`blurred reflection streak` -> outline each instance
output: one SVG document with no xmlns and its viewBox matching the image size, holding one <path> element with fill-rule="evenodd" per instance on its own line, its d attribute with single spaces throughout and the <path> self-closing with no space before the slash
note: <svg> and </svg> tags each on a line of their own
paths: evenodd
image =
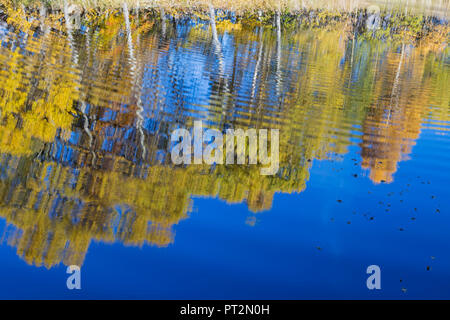
<svg viewBox="0 0 450 320">
<path fill-rule="evenodd" d="M 142 159 L 145 159 L 146 156 L 145 137 L 143 129 L 143 120 L 144 122 L 143 113 L 144 110 L 141 98 L 142 91 L 140 71 L 139 64 L 135 56 L 133 48 L 133 41 L 132 37 L 130 24 L 128 7 L 126 1 L 123 4 L 123 9 L 126 26 L 127 37 L 131 66 L 131 74 L 133 78 L 133 84 L 132 91 L 135 96 L 137 106 L 136 115 L 136 126 L 139 133 L 139 139 L 142 150 Z"/>
</svg>

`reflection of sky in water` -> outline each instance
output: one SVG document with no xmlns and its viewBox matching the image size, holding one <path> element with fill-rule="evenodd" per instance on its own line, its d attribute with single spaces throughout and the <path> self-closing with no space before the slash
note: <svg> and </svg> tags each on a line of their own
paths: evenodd
<svg viewBox="0 0 450 320">
<path fill-rule="evenodd" d="M 357 172 L 349 158 L 356 156 L 354 147 L 341 163 L 322 161 L 314 163 L 307 189 L 299 195 L 276 195 L 270 212 L 256 214 L 256 223 L 253 227 L 245 223 L 249 215 L 245 204 L 228 205 L 216 199 L 195 198 L 195 212 L 186 220 L 177 225 L 175 242 L 167 248 L 145 247 L 125 247 L 119 243 L 113 244 L 91 243 L 82 271 L 82 291 L 73 293 L 65 289 L 65 267 L 60 266 L 48 270 L 29 266 L 16 256 L 14 248 L 0 246 L 2 283 L 1 297 L 25 297 L 145 298 L 357 298 L 447 297 L 450 261 L 448 255 L 447 225 L 450 221 L 445 213 L 450 209 L 446 200 L 449 189 L 437 187 L 449 180 L 448 171 L 430 176 L 428 170 L 420 164 L 427 161 L 429 149 L 443 149 L 432 143 L 433 133 L 424 132 L 423 142 L 419 141 L 413 161 L 403 162 L 394 184 L 374 186 L 368 179 L 355 179 L 348 172 Z M 372 264 L 379 264 L 382 270 L 382 291 L 376 292 L 367 290 L 365 268 Z M 416 175 L 429 176 L 432 188 L 417 179 Z M 439 204 L 442 214 L 431 212 L 435 202 Z M 345 169 L 332 177 L 328 172 L 341 167 Z M 398 192 L 405 189 L 408 183 L 411 190 L 399 197 Z M 390 202 L 391 213 L 384 212 Z M 437 197 L 430 200 L 430 192 Z M 335 199 L 343 199 L 341 205 Z M 400 290 L 407 287 L 406 294 Z"/>
<path fill-rule="evenodd" d="M 77 35 L 78 65 L 74 65 L 73 53 L 65 40 L 56 34 L 15 34 L 2 25 L 0 31 L 2 40 L 0 84 L 3 121 L 0 136 L 0 228 L 5 231 L 0 252 L 0 298 L 26 297 L 155 298 L 388 298 L 447 297 L 450 286 L 447 227 L 449 207 L 448 122 L 448 53 L 379 42 L 354 42 L 333 31 L 308 31 L 283 37 L 281 53 L 277 51 L 276 38 L 271 30 L 220 32 L 222 62 L 214 50 L 208 29 L 182 25 L 168 28 L 166 37 L 160 36 L 158 26 L 139 38 L 135 62 L 128 58 L 127 43 L 119 31 L 110 42 L 100 37 L 86 42 L 86 36 Z M 232 167 L 175 169 L 167 165 L 166 152 L 172 128 L 189 126 L 197 119 L 220 129 L 231 127 L 280 128 L 280 176 L 263 178 L 250 169 Z M 82 292 L 71 292 L 66 289 L 64 264 L 82 263 Z M 367 291 L 365 269 L 373 263 L 382 267 L 382 291 Z M 139 129 L 139 104 L 143 106 L 142 134 Z M 53 55 L 53 60 L 41 59 L 40 55 Z M 157 167 L 156 158 L 166 164 Z M 142 157 L 143 145 L 149 154 Z"/>
</svg>

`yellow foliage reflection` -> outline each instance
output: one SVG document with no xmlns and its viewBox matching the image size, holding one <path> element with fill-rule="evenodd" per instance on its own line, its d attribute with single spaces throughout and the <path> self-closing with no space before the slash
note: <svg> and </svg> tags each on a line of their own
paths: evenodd
<svg viewBox="0 0 450 320">
<path fill-rule="evenodd" d="M 36 32 L 33 26 L 22 21 L 20 11 L 10 23 L 19 28 L 1 27 L 4 37 L 0 50 L 0 213 L 8 224 L 6 239 L 29 264 L 50 267 L 60 263 L 82 265 L 91 241 L 116 242 L 136 246 L 147 244 L 166 246 L 174 241 L 173 227 L 191 214 L 193 197 L 213 197 L 230 203 L 245 203 L 252 212 L 270 210 L 276 193 L 298 193 L 304 191 L 312 163 L 347 153 L 349 146 L 359 146 L 363 166 L 374 183 L 393 181 L 398 163 L 410 154 L 424 124 L 432 122 L 448 123 L 449 65 L 443 62 L 448 55 L 447 49 L 434 45 L 410 46 L 348 37 L 346 28 L 307 30 L 285 35 L 281 39 L 270 29 L 218 24 L 219 31 L 227 34 L 226 42 L 214 43 L 208 28 L 182 26 L 178 29 L 168 23 L 165 27 L 132 15 L 129 29 L 118 12 L 106 17 L 99 28 L 63 33 L 56 30 Z M 171 130 L 179 126 L 190 127 L 199 118 L 213 128 L 271 128 L 280 130 L 280 172 L 273 176 L 261 176 L 259 167 L 233 165 L 173 167 L 169 155 Z"/>
</svg>

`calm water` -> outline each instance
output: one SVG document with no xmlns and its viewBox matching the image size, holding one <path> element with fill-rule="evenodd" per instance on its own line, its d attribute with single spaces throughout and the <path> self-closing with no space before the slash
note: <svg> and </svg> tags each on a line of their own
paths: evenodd
<svg viewBox="0 0 450 320">
<path fill-rule="evenodd" d="M 445 43 L 416 47 L 399 42 L 363 40 L 341 31 L 305 30 L 298 32 L 283 32 L 279 40 L 275 29 L 249 29 L 218 24 L 218 43 L 214 42 L 208 24 L 196 24 L 189 20 L 159 24 L 132 19 L 130 39 L 121 15 L 110 16 L 106 28 L 73 30 L 66 36 L 54 31 L 37 32 L 4 23 L 0 24 L 0 238 L 0 298 L 443 298 L 450 298 L 450 108 L 450 55 Z M 256 166 L 200 166 L 174 167 L 170 160 L 170 133 L 177 127 L 191 128 L 196 119 L 213 128 L 280 128 L 280 170 L 276 176 L 261 176 Z M 66 289 L 66 265 L 82 265 L 82 291 Z M 373 263 L 381 267 L 381 291 L 366 289 L 366 268 Z"/>
</svg>

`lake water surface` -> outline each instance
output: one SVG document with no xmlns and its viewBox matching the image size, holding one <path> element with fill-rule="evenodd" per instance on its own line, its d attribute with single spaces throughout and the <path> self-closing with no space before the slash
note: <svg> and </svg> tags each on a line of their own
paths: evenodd
<svg viewBox="0 0 450 320">
<path fill-rule="evenodd" d="M 132 17 L 130 38 L 121 15 L 113 15 L 106 20 L 107 28 L 73 30 L 65 34 L 50 29 L 38 32 L 3 22 L 0 27 L 0 298 L 97 298 L 208 299 L 225 298 L 273 299 L 321 298 L 450 298 L 450 55 L 445 43 L 432 46 L 414 46 L 402 41 L 367 40 L 341 30 L 314 29 L 280 33 L 270 28 L 249 28 L 218 23 L 218 41 L 214 41 L 209 25 L 187 19 L 162 23 Z M 261 176 L 257 166 L 221 165 L 173 166 L 170 160 L 170 133 L 177 128 L 192 128 L 195 120 L 202 120 L 204 126 L 221 130 L 232 128 L 280 129 L 280 169 L 275 176 Z M 81 265 L 82 291 L 66 289 L 66 268 L 70 265 Z M 381 290 L 366 289 L 367 269 L 371 264 L 381 267 Z"/>
</svg>

